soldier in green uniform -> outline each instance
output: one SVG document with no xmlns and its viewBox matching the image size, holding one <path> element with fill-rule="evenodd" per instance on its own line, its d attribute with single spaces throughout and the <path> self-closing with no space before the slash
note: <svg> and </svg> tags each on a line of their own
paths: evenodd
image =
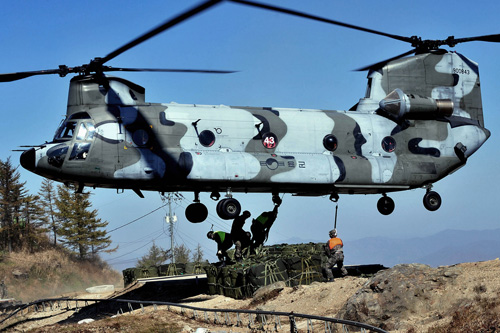
<svg viewBox="0 0 500 333">
<path fill-rule="evenodd" d="M 278 197 L 273 200 L 275 205 L 273 210 L 264 212 L 259 216 L 255 219 L 252 220 L 251 230 L 252 234 L 251 247 L 251 253 L 255 253 L 255 249 L 264 244 L 267 240 L 270 229 L 275 221 L 277 217 L 279 207 L 281 203 L 281 199 Z"/>
<path fill-rule="evenodd" d="M 234 259 L 237 261 L 242 261 L 242 251 L 249 246 L 251 241 L 248 235 L 250 233 L 243 231 L 243 227 L 247 218 L 251 216 L 250 211 L 244 211 L 242 214 L 234 219 L 231 230 L 231 234 L 235 248 Z"/>
<path fill-rule="evenodd" d="M 214 240 L 217 244 L 217 256 L 219 260 L 222 264 L 222 266 L 225 266 L 226 262 L 230 262 L 230 259 L 228 255 L 227 250 L 231 248 L 233 244 L 233 242 L 231 234 L 221 231 L 210 231 L 206 234 L 208 238 Z"/>
</svg>

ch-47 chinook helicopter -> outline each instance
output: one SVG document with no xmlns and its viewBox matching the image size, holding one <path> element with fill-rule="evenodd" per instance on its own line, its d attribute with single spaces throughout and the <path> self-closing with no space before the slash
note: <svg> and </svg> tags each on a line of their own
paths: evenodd
<svg viewBox="0 0 500 333">
<path fill-rule="evenodd" d="M 310 196 L 330 195 L 335 202 L 340 194 L 381 194 L 377 208 L 385 216 L 394 210 L 394 202 L 386 193 L 418 188 L 427 189 L 422 202 L 429 211 L 437 210 L 442 203 L 439 194 L 431 190 L 433 184 L 463 166 L 467 160 L 489 138 L 490 133 L 484 126 L 478 65 L 461 54 L 441 49 L 443 45 L 452 47 L 459 43 L 474 41 L 500 42 L 500 35 L 431 40 L 393 35 L 287 9 L 240 0 L 233 2 L 280 12 L 384 36 L 411 44 L 413 49 L 408 52 L 361 69 L 369 71 L 366 95 L 348 111 L 246 107 L 215 105 L 156 104 L 145 102 L 145 88 L 124 79 L 103 74 L 114 71 L 181 71 L 185 70 L 122 68 L 105 66 L 107 62 L 129 49 L 215 5 L 221 1 L 208 1 L 176 17 L 105 56 L 82 66 L 70 67 L 62 65 L 58 69 L 1 74 L 0 81 L 7 82 L 44 74 L 77 74 L 70 83 L 66 117 L 51 141 L 24 151 L 20 159 L 23 167 L 39 175 L 61 182 L 78 184 L 78 191 L 83 191 L 84 186 L 134 190 L 140 197 L 142 190 L 166 192 L 187 191 L 194 193 L 194 203 L 186 208 L 186 217 L 191 223 L 206 220 L 208 210 L 199 200 L 199 192 L 210 192 L 212 200 L 219 200 L 216 213 L 225 220 L 239 215 L 241 208 L 233 193 L 242 192 L 271 193 L 274 202 L 278 202 L 280 193 Z M 200 71 L 220 73 L 225 71 Z"/>
</svg>

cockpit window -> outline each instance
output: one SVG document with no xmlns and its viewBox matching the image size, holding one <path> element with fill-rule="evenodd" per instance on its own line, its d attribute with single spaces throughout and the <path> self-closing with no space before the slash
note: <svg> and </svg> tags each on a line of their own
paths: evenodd
<svg viewBox="0 0 500 333">
<path fill-rule="evenodd" d="M 61 125 L 61 126 L 56 133 L 55 137 L 54 138 L 55 140 L 64 141 L 69 140 L 73 137 L 76 125 L 76 122 L 66 122 Z"/>
<path fill-rule="evenodd" d="M 88 122 L 81 122 L 77 128 L 77 122 L 73 121 L 67 121 L 62 124 L 57 131 L 53 141 L 66 141 L 72 139 L 76 132 L 76 140 L 84 140 L 89 141 L 93 139 L 95 134 L 95 128 L 92 122 L 86 121 Z"/>
<path fill-rule="evenodd" d="M 49 149 L 47 153 L 48 161 L 49 164 L 58 168 L 60 168 L 62 165 L 68 151 L 68 146 L 65 144 L 59 144 Z"/>
<path fill-rule="evenodd" d="M 93 124 L 89 122 L 82 122 L 79 127 L 78 130 L 76 138 L 78 140 L 86 140 L 88 141 L 94 138 L 95 128 Z"/>
<path fill-rule="evenodd" d="M 94 137 L 95 132 L 95 128 L 92 122 L 86 122 L 85 125 L 87 128 L 88 132 L 86 140 L 92 140 Z"/>
<path fill-rule="evenodd" d="M 71 120 L 66 120 L 58 129 L 54 138 L 54 142 L 64 142 L 74 139 L 75 141 L 72 148 L 68 147 L 66 143 L 62 143 L 50 149 L 47 155 L 49 158 L 49 164 L 59 168 L 63 165 L 64 161 L 69 149 L 72 149 L 68 161 L 85 161 L 89 155 L 91 148 L 92 142 L 95 137 L 96 130 L 92 120 L 84 120 L 87 118 L 80 118 L 82 119 L 77 121 Z"/>
<path fill-rule="evenodd" d="M 86 135 L 88 131 L 84 124 L 82 122 L 79 127 L 76 138 L 78 140 L 84 140 Z"/>
<path fill-rule="evenodd" d="M 72 150 L 70 155 L 69 160 L 84 160 L 87 158 L 90 148 L 91 144 L 89 143 L 75 143 Z"/>
<path fill-rule="evenodd" d="M 86 112 L 78 112 L 73 114 L 68 118 L 72 120 L 81 119 L 90 119 L 90 115 Z"/>
</svg>

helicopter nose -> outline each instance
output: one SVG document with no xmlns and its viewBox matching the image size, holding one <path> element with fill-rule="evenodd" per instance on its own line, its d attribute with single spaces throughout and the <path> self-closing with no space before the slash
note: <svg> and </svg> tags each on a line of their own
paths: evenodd
<svg viewBox="0 0 500 333">
<path fill-rule="evenodd" d="M 32 148 L 26 151 L 25 151 L 21 154 L 20 161 L 22 167 L 32 172 L 35 168 L 35 158 L 36 158 L 35 154 L 35 150 L 36 149 Z"/>
</svg>

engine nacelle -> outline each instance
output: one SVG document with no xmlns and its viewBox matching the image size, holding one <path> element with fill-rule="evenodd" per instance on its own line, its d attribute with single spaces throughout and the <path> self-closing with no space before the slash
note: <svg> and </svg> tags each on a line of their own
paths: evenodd
<svg viewBox="0 0 500 333">
<path fill-rule="evenodd" d="M 412 94 L 406 94 L 399 88 L 391 92 L 382 100 L 379 103 L 380 108 L 389 115 L 397 120 L 406 119 L 435 119 L 438 117 L 447 116 L 451 116 L 453 112 L 453 101 L 449 99 L 435 99 Z"/>
</svg>

